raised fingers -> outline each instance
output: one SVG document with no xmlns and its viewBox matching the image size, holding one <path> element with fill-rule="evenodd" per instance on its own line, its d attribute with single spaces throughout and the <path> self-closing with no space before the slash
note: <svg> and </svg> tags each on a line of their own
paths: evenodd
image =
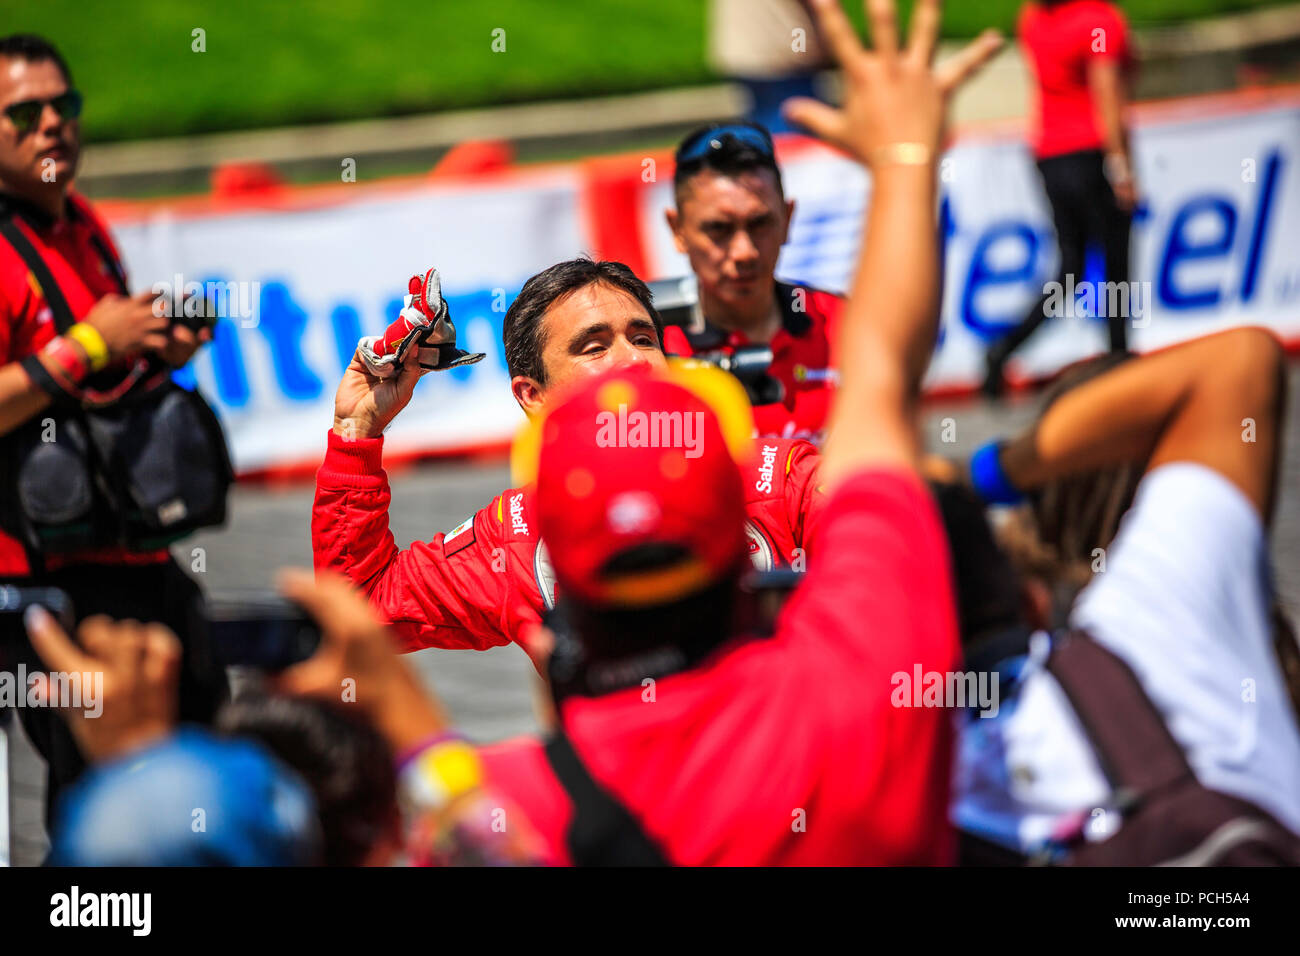
<svg viewBox="0 0 1300 956">
<path fill-rule="evenodd" d="M 52 670 L 67 673 L 93 670 L 92 662 L 75 644 L 51 614 L 38 605 L 31 605 L 25 613 L 26 630 L 33 648 L 45 665 Z"/>
<path fill-rule="evenodd" d="M 917 0 L 912 15 L 908 55 L 917 61 L 927 65 L 932 62 L 937 44 L 941 19 L 941 0 Z"/>
<path fill-rule="evenodd" d="M 891 61 L 897 57 L 899 45 L 895 0 L 866 0 L 866 11 L 870 25 L 874 52 L 886 61 Z"/>
<path fill-rule="evenodd" d="M 987 30 L 952 57 L 939 65 L 936 69 L 935 74 L 944 95 L 950 94 L 963 84 L 999 50 L 1003 43 L 1003 38 L 997 30 Z"/>
<path fill-rule="evenodd" d="M 820 33 L 838 64 L 846 68 L 861 54 L 862 48 L 854 27 L 840 5 L 840 0 L 812 0 L 812 7 Z"/>
<path fill-rule="evenodd" d="M 815 136 L 827 142 L 835 144 L 841 141 L 845 118 L 841 112 L 817 100 L 800 97 L 785 101 L 782 107 L 783 114 L 793 123 L 807 130 Z"/>
<path fill-rule="evenodd" d="M 163 624 L 152 623 L 144 628 L 142 636 L 144 650 L 143 661 L 144 676 L 148 684 L 155 686 L 168 686 L 176 683 L 182 655 L 180 640 Z"/>
<path fill-rule="evenodd" d="M 317 621 L 326 637 L 334 636 L 351 638 L 382 628 L 364 598 L 346 581 L 336 575 L 325 573 L 313 576 L 312 572 L 300 569 L 285 569 L 279 576 L 280 589 L 285 596 L 299 605 Z"/>
</svg>

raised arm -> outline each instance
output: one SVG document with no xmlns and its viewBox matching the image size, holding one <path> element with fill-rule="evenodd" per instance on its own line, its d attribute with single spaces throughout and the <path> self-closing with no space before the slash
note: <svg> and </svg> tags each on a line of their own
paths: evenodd
<svg viewBox="0 0 1300 956">
<path fill-rule="evenodd" d="M 1195 462 L 1215 470 L 1239 488 L 1266 520 L 1272 515 L 1286 383 L 1284 355 L 1276 338 L 1264 329 L 1242 328 L 1206 336 L 1130 362 L 1068 392 L 1052 405 L 1035 426 L 1003 446 L 997 458 L 1008 481 L 1020 490 L 1028 490 L 1060 477 L 1129 462 L 1146 462 L 1147 471 L 1169 462 Z"/>
<path fill-rule="evenodd" d="M 939 248 L 936 226 L 937 166 L 948 98 L 1002 43 L 996 33 L 986 33 L 941 67 L 931 70 L 940 20 L 940 0 L 921 0 L 916 4 L 909 44 L 900 50 L 893 0 L 867 0 L 875 50 L 865 50 L 837 0 L 816 0 L 813 5 L 825 41 L 845 73 L 845 104 L 838 109 L 810 100 L 794 100 L 786 107 L 789 117 L 867 166 L 873 175 L 873 189 L 854 281 L 839 332 L 840 385 L 833 408 L 823 463 L 823 480 L 829 490 L 851 472 L 875 465 L 916 467 L 920 451 L 913 421 L 921 381 L 937 334 L 939 291 Z"/>
</svg>

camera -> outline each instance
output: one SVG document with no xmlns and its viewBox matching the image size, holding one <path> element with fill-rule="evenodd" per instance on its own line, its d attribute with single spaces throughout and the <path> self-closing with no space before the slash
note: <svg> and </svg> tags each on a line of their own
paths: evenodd
<svg viewBox="0 0 1300 956">
<path fill-rule="evenodd" d="M 712 325 L 697 312 L 698 286 L 694 277 L 652 281 L 649 285 L 655 306 L 666 326 L 671 325 L 681 328 L 691 346 L 694 358 L 710 363 L 735 376 L 742 383 L 752 406 L 780 403 L 785 397 L 784 385 L 769 372 L 774 355 L 769 345 L 761 344 L 727 346 L 727 331 Z"/>
</svg>

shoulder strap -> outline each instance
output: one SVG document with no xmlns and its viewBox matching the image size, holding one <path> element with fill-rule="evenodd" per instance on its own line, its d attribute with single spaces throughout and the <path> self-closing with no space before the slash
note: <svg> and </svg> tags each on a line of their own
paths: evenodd
<svg viewBox="0 0 1300 956">
<path fill-rule="evenodd" d="M 656 867 L 671 865 L 657 845 L 625 807 L 594 781 L 561 728 L 557 730 L 545 744 L 545 753 L 557 778 L 570 797 L 574 811 L 567 837 L 572 862 L 578 866 L 623 866 Z"/>
<path fill-rule="evenodd" d="M 51 311 L 59 334 L 63 334 L 76 322 L 68 303 L 43 258 L 18 226 L 12 213 L 0 214 L 0 236 L 6 240 L 22 260 L 36 280 Z M 60 406 L 74 402 L 73 398 L 59 382 L 53 378 L 34 353 L 19 362 L 39 388 L 46 393 Z"/>
<path fill-rule="evenodd" d="M 12 214 L 0 218 L 0 234 L 15 250 L 36 280 L 52 313 L 59 334 L 66 333 L 76 322 L 66 299 L 43 258 L 18 226 Z"/>
<path fill-rule="evenodd" d="M 1180 780 L 1194 776 L 1183 751 L 1128 664 L 1085 634 L 1076 630 L 1055 644 L 1046 666 L 1064 690 L 1089 737 L 1112 785 L 1138 799 Z"/>
</svg>

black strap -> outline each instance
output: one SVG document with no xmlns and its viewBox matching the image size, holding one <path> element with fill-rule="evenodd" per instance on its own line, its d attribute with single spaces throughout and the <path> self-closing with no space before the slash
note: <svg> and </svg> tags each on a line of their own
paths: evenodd
<svg viewBox="0 0 1300 956">
<path fill-rule="evenodd" d="M 624 806 L 594 781 L 562 730 L 557 730 L 545 744 L 545 753 L 557 778 L 568 794 L 573 804 L 573 814 L 567 837 L 572 862 L 577 866 L 625 866 L 658 867 L 671 865 L 659 847 Z"/>
<path fill-rule="evenodd" d="M 11 215 L 0 219 L 0 233 L 16 251 L 36 280 L 52 313 L 58 334 L 65 334 L 76 322 L 68 303 L 43 258 L 18 226 Z"/>
<path fill-rule="evenodd" d="M 120 293 L 125 296 L 129 296 L 130 292 L 125 273 L 121 264 L 101 237 L 97 234 L 91 234 L 90 241 L 95 247 L 103 263 L 113 277 Z"/>
<path fill-rule="evenodd" d="M 1111 785 L 1137 801 L 1162 788 L 1194 775 L 1181 746 L 1172 736 L 1164 720 L 1127 664 L 1083 632 L 1076 631 L 1055 643 L 1046 666 L 1063 689 L 1089 737 Z"/>
<path fill-rule="evenodd" d="M 62 291 L 44 259 L 16 223 L 12 208 L 0 209 L 0 236 L 9 242 L 36 280 L 51 311 L 58 334 L 64 335 L 77 321 Z M 137 373 L 137 384 L 131 386 L 126 394 L 133 395 L 150 391 L 170 375 L 170 368 L 156 355 L 143 360 L 144 366 L 125 371 L 112 365 L 89 376 L 80 384 L 88 396 L 92 390 L 101 393 L 120 385 L 127 376 Z M 34 369 L 39 362 L 23 363 L 35 382 L 59 405 L 80 404 L 93 399 L 71 395 L 50 376 Z M 128 294 L 125 278 L 111 252 L 97 236 L 91 239 L 112 272 L 123 294 Z"/>
<path fill-rule="evenodd" d="M 76 321 L 66 300 L 43 259 L 10 214 L 0 218 L 0 234 L 14 249 L 34 277 L 52 313 L 56 328 L 63 335 Z M 76 405 L 76 400 L 48 371 L 34 354 L 23 359 L 20 363 L 38 387 L 49 395 L 56 406 Z"/>
<path fill-rule="evenodd" d="M 19 361 L 19 365 L 24 369 L 35 384 L 50 397 L 52 407 L 71 409 L 76 408 L 79 404 L 75 396 L 68 392 L 60 382 L 54 378 L 35 353 Z"/>
</svg>

